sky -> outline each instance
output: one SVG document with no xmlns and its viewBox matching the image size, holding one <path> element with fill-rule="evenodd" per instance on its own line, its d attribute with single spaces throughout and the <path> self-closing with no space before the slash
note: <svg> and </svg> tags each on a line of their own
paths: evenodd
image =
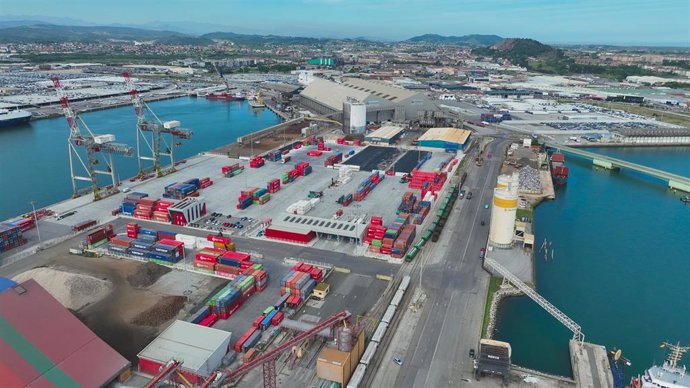
<svg viewBox="0 0 690 388">
<path fill-rule="evenodd" d="M 495 34 L 504 37 L 532 38 L 548 43 L 567 43 L 637 45 L 673 45 L 690 46 L 690 0 L 242 0 L 11 0 L 0 0 L 0 19 L 39 19 L 63 23 L 72 21 L 93 24 L 108 25 L 112 24 L 162 27 L 188 33 L 197 33 L 221 30 L 242 33 L 271 34 L 320 37 L 366 37 L 390 40 L 400 40 L 427 33 L 446 35 Z"/>
</svg>

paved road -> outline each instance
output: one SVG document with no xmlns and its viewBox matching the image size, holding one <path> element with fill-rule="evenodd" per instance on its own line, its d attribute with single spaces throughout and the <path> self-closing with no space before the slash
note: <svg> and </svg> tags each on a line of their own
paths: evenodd
<svg viewBox="0 0 690 388">
<path fill-rule="evenodd" d="M 485 245 L 488 234 L 489 209 L 484 209 L 484 204 L 490 203 L 494 186 L 501 164 L 501 150 L 510 141 L 500 140 L 490 144 L 485 152 L 495 155 L 480 167 L 471 166 L 464 188 L 473 192 L 473 199 L 458 200 L 440 239 L 431 255 L 433 264 L 424 265 L 422 276 L 422 286 L 428 297 L 413 336 L 413 340 L 404 356 L 405 366 L 400 369 L 394 387 L 455 387 L 467 384 L 461 379 L 472 378 L 472 361 L 468 356 L 469 348 L 477 348 L 482 322 L 486 289 L 489 277 L 482 268 L 479 256 L 480 248 Z M 487 226 L 480 226 L 481 219 L 487 221 Z"/>
</svg>

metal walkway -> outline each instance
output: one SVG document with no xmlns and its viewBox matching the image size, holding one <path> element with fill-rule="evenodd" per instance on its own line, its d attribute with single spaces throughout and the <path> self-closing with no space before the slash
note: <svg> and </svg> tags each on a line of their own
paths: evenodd
<svg viewBox="0 0 690 388">
<path fill-rule="evenodd" d="M 573 339 L 581 343 L 584 341 L 584 334 L 581 329 L 581 326 L 574 321 L 553 305 L 540 295 L 533 289 L 527 285 L 514 275 L 508 270 L 492 259 L 488 258 L 485 258 L 484 262 L 487 267 L 497 272 L 505 278 L 508 281 L 528 296 L 569 329 L 573 332 Z"/>
<path fill-rule="evenodd" d="M 547 142 L 543 144 L 547 147 L 556 149 L 573 155 L 592 160 L 594 164 L 611 169 L 612 168 L 626 168 L 632 170 L 657 178 L 667 181 L 670 188 L 688 192 L 690 192 L 690 178 L 671 173 L 665 171 L 610 157 L 586 151 L 580 149 Z"/>
</svg>

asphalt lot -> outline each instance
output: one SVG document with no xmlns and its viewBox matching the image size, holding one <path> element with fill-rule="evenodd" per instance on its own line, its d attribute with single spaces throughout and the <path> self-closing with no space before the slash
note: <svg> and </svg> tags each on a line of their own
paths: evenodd
<svg viewBox="0 0 690 388">
<path fill-rule="evenodd" d="M 484 203 L 490 203 L 494 184 L 500 168 L 500 158 L 493 158 L 480 167 L 470 165 L 468 177 L 464 187 L 475 194 L 471 200 L 463 199 L 457 201 L 451 217 L 438 242 L 433 245 L 433 250 L 425 256 L 429 257 L 429 263 L 422 266 L 422 287 L 427 296 L 411 340 L 403 357 L 405 366 L 400 368 L 394 380 L 381 381 L 381 386 L 402 387 L 454 387 L 469 385 L 463 378 L 473 380 L 472 360 L 468 356 L 469 348 L 477 348 L 483 316 L 486 288 L 490 276 L 482 268 L 479 252 L 488 235 L 488 226 L 480 227 L 480 220 L 490 217 L 490 209 L 484 209 Z M 507 145 L 509 141 L 496 141 L 487 147 L 487 151 L 499 155 L 498 149 Z M 392 361 L 383 359 L 381 371 Z"/>
</svg>

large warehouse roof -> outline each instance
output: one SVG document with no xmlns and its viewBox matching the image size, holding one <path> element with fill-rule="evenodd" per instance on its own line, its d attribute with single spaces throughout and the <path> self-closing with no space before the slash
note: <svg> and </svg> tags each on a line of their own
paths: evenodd
<svg viewBox="0 0 690 388">
<path fill-rule="evenodd" d="M 296 215 L 288 214 L 272 220 L 280 226 L 291 228 L 296 228 L 299 230 L 310 230 L 319 233 L 334 235 L 356 239 L 361 239 L 367 225 L 359 223 L 302 215 Z"/>
<path fill-rule="evenodd" d="M 471 133 L 470 131 L 456 128 L 449 127 L 447 128 L 431 128 L 426 131 L 418 140 L 419 142 L 428 141 L 443 141 L 451 143 L 462 144 L 466 142 L 469 137 Z"/>
<path fill-rule="evenodd" d="M 395 86 L 389 83 L 378 81 L 365 80 L 357 78 L 346 78 L 343 83 L 343 85 L 351 89 L 365 92 L 368 94 L 386 99 L 390 101 L 398 102 L 411 97 L 415 96 L 418 92 L 411 91 L 400 87 Z"/>
<path fill-rule="evenodd" d="M 404 128 L 400 126 L 390 125 L 385 125 L 380 128 L 366 136 L 367 139 L 391 139 L 398 135 Z"/>
<path fill-rule="evenodd" d="M 303 96 L 319 102 L 336 111 L 342 111 L 344 102 L 350 97 L 354 98 L 360 101 L 364 101 L 369 95 L 369 93 L 352 88 L 349 88 L 341 84 L 319 78 L 315 78 L 313 82 L 308 85 L 300 94 Z"/>
<path fill-rule="evenodd" d="M 65 308 L 33 279 L 0 292 L 0 386 L 6 387 L 45 386 L 64 387 L 68 386 L 97 387 L 104 386 L 113 380 L 128 366 L 129 362 L 107 345 Z"/>
<path fill-rule="evenodd" d="M 139 357 L 165 364 L 173 358 L 185 361 L 181 367 L 202 375 L 210 375 L 218 366 L 220 359 L 212 360 L 216 355 L 224 356 L 232 333 L 183 321 L 177 320 L 166 329 L 143 350 L 139 353 Z M 224 348 L 222 352 L 218 353 L 220 348 Z"/>
</svg>

